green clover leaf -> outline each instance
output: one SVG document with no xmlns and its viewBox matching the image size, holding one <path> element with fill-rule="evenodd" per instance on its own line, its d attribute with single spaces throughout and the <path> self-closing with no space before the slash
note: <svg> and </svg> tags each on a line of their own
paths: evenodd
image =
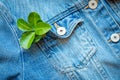
<svg viewBox="0 0 120 80">
<path fill-rule="evenodd" d="M 22 19 L 18 19 L 17 22 L 18 28 L 23 31 L 31 31 L 32 30 L 32 26 L 31 28 L 30 26 L 27 22 Z"/>
<path fill-rule="evenodd" d="M 52 27 L 48 24 L 43 22 L 41 22 L 37 23 L 37 25 L 35 27 L 35 31 L 37 35 L 42 35 L 49 31 L 51 28 Z"/>
<path fill-rule="evenodd" d="M 31 12 L 28 17 L 28 22 L 33 26 L 35 26 L 39 21 L 42 22 L 41 18 L 38 13 L 34 12 Z"/>
<path fill-rule="evenodd" d="M 38 13 L 34 12 L 31 12 L 28 17 L 28 22 L 24 21 L 26 20 L 21 19 L 21 18 L 17 20 L 17 24 L 19 29 L 23 31 L 24 31 L 20 39 L 20 43 L 21 47 L 23 47 L 25 49 L 29 49 L 33 43 L 37 43 L 39 41 L 44 37 L 45 37 L 46 33 L 51 29 L 51 26 L 47 23 L 42 21 Z"/>
<path fill-rule="evenodd" d="M 20 38 L 20 43 L 21 47 L 23 47 L 25 49 L 31 48 L 30 47 L 35 37 L 35 32 L 24 32 L 22 35 L 21 40 Z"/>
<path fill-rule="evenodd" d="M 40 35 L 36 35 L 34 41 L 34 43 L 37 43 L 41 38 L 42 40 L 42 36 Z"/>
</svg>

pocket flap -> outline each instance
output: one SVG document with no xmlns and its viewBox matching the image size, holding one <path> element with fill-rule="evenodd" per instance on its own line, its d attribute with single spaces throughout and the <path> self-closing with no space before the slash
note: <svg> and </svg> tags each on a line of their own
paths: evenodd
<svg viewBox="0 0 120 80">
<path fill-rule="evenodd" d="M 51 23 L 53 24 L 50 23 L 52 26 L 52 28 L 48 35 L 53 36 L 51 37 L 64 38 L 68 38 L 72 33 L 79 23 L 79 25 L 82 25 L 83 21 L 83 19 L 78 15 L 81 15 L 77 12 L 76 12 L 72 14 L 71 14 L 64 18 L 60 19 L 56 22 Z M 64 35 L 60 35 L 57 33 L 57 29 L 55 25 L 54 24 L 55 23 L 61 27 L 64 27 L 66 29 L 66 33 Z M 49 23 L 49 21 L 47 22 Z"/>
</svg>

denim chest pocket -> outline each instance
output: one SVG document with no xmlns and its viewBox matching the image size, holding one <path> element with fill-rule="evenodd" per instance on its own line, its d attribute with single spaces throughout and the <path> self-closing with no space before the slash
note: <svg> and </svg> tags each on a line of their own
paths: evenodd
<svg viewBox="0 0 120 80">
<path fill-rule="evenodd" d="M 53 24 L 52 27 L 53 27 L 52 32 L 50 38 L 51 36 L 51 40 L 47 41 L 46 42 L 44 45 L 44 49 L 42 45 L 42 50 L 43 48 L 46 55 L 48 58 L 48 59 L 55 69 L 61 72 L 65 72 L 69 71 L 68 72 L 73 69 L 77 69 L 84 68 L 90 60 L 95 53 L 96 51 L 96 47 L 88 30 L 86 25 L 85 25 L 84 21 L 80 15 L 79 12 L 75 12 L 63 18 L 56 22 L 59 25 L 66 28 L 66 34 L 62 36 L 61 36 L 57 34 L 55 26 Z"/>
</svg>

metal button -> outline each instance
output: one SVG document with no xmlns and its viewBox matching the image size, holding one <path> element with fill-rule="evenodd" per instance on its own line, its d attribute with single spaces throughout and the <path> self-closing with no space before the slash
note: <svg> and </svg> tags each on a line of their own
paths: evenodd
<svg viewBox="0 0 120 80">
<path fill-rule="evenodd" d="M 90 0 L 88 4 L 89 8 L 94 9 L 96 8 L 98 4 L 96 0 L 91 0 L 91 2 Z"/>
<path fill-rule="evenodd" d="M 65 28 L 60 26 L 56 23 L 54 23 L 55 28 L 56 27 L 58 35 L 64 35 L 66 33 L 66 29 Z"/>
<path fill-rule="evenodd" d="M 60 35 L 64 35 L 66 33 L 66 29 L 64 27 L 61 27 L 57 28 L 57 33 Z"/>
<path fill-rule="evenodd" d="M 115 33 L 111 35 L 111 41 L 114 42 L 118 42 L 120 39 L 120 38 L 119 34 Z"/>
</svg>

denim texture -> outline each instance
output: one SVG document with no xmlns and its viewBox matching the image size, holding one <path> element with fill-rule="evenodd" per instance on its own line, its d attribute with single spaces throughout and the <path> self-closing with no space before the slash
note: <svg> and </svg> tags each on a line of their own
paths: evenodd
<svg viewBox="0 0 120 80">
<path fill-rule="evenodd" d="M 120 33 L 120 0 L 98 0 L 98 7 L 93 10 L 89 8 L 88 9 L 84 9 L 87 5 L 90 0 L 0 0 L 0 80 L 120 80 L 120 41 L 116 43 L 108 42 L 108 41 L 113 33 Z M 40 14 L 42 19 L 47 22 L 52 26 L 52 29 L 47 33 L 46 37 L 37 43 L 32 45 L 31 49 L 25 50 L 20 47 L 19 40 L 22 33 L 17 27 L 16 22 L 18 18 L 23 18 L 27 21 L 27 17 L 30 12 L 36 12 Z M 56 23 L 61 26 L 65 27 L 67 31 L 65 35 L 61 36 L 57 34 L 55 26 L 52 24 Z"/>
</svg>

